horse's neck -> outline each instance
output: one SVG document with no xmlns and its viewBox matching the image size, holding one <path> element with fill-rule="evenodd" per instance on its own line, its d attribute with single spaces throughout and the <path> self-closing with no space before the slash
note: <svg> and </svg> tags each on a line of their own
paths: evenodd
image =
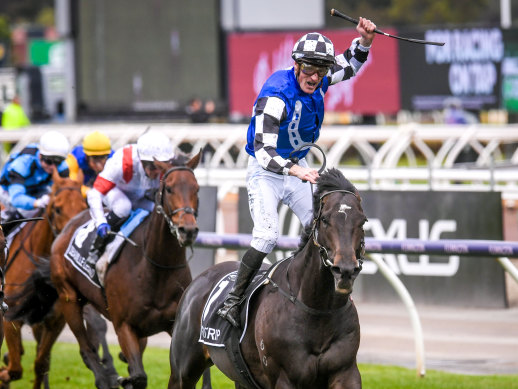
<svg viewBox="0 0 518 389">
<path fill-rule="evenodd" d="M 150 218 L 147 230 L 144 235 L 144 239 L 145 255 L 154 262 L 161 265 L 166 266 L 182 263 L 185 259 L 185 248 L 180 246 L 177 240 L 170 231 L 168 225 L 163 216 L 154 211 Z"/>
<path fill-rule="evenodd" d="M 335 292 L 334 278 L 329 268 L 324 265 L 318 249 L 310 240 L 306 245 L 303 250 L 296 255 L 288 271 L 288 279 L 291 285 L 293 292 L 300 301 L 313 308 L 322 310 L 338 308 L 346 303 L 347 297 L 339 295 Z"/>
<path fill-rule="evenodd" d="M 40 256 L 44 255 L 45 256 L 50 254 L 51 247 L 54 237 L 53 232 L 47 219 L 35 222 L 34 228 L 30 231 L 31 227 L 29 224 L 28 228 L 29 234 L 28 239 L 32 254 L 35 255 Z"/>
</svg>

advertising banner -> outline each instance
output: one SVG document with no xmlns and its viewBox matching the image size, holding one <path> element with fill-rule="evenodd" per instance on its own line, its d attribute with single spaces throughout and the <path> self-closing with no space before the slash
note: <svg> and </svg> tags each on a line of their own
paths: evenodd
<svg viewBox="0 0 518 389">
<path fill-rule="evenodd" d="M 446 99 L 453 97 L 457 98 L 465 109 L 475 110 L 499 108 L 501 103 L 501 66 L 504 56 L 504 41 L 502 32 L 498 27 L 484 28 L 431 29 L 419 32 L 403 30 L 398 31 L 401 36 L 440 42 L 445 42 L 445 46 L 418 45 L 401 42 L 399 46 L 402 108 L 409 110 L 434 110 L 443 108 Z"/>
<path fill-rule="evenodd" d="M 229 34 L 227 39 L 228 57 L 228 71 L 230 110 L 231 115 L 251 116 L 252 108 L 257 95 L 267 78 L 275 71 L 293 66 L 291 52 L 295 43 L 305 32 L 263 33 L 235 33 Z M 369 55 L 368 60 L 357 75 L 351 79 L 337 84 L 330 87 L 326 95 L 325 105 L 326 111 L 341 112 L 353 112 L 358 114 L 395 113 L 400 109 L 400 104 L 397 43 L 392 39 L 379 39 L 374 41 L 373 48 Z M 343 52 L 350 46 L 351 42 L 358 34 L 354 29 L 331 31 L 320 31 L 334 42 L 335 48 L 335 53 Z"/>
</svg>

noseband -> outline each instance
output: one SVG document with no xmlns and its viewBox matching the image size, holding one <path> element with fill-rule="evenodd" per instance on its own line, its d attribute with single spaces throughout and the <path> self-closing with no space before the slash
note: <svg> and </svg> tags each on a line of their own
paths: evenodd
<svg viewBox="0 0 518 389">
<path fill-rule="evenodd" d="M 346 190 L 332 190 L 321 195 L 319 199 L 319 208 L 317 213 L 313 220 L 311 232 L 311 236 L 313 237 L 313 242 L 315 246 L 319 249 L 320 257 L 324 266 L 329 268 L 335 265 L 329 260 L 329 256 L 328 251 L 325 247 L 318 243 L 318 231 L 317 227 L 320 221 L 323 205 L 323 200 L 327 195 L 338 192 L 342 193 L 351 194 L 356 197 L 357 195 L 353 192 Z M 359 263 L 359 268 L 361 271 L 363 260 L 361 254 L 358 259 Z M 360 249 L 362 253 L 365 244 L 362 238 Z"/>
<path fill-rule="evenodd" d="M 179 225 L 174 223 L 172 219 L 175 214 L 181 213 L 180 220 L 184 214 L 192 214 L 197 219 L 197 210 L 190 207 L 183 207 L 172 210 L 167 203 L 167 213 L 164 209 L 163 199 L 164 195 L 165 185 L 165 180 L 168 175 L 174 172 L 179 171 L 190 171 L 194 176 L 194 171 L 190 168 L 186 166 L 175 166 L 166 171 L 162 178 L 162 184 L 160 190 L 157 194 L 155 205 L 156 211 L 163 216 L 167 223 L 169 227 L 171 234 L 177 238 L 180 242 Z"/>
</svg>

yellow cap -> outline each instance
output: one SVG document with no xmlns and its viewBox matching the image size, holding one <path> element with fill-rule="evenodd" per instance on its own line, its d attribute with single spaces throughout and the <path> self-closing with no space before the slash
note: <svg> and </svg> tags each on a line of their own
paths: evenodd
<svg viewBox="0 0 518 389">
<path fill-rule="evenodd" d="M 84 137 L 82 145 L 84 152 L 87 156 L 104 155 L 110 154 L 111 150 L 111 144 L 110 140 L 107 135 L 98 131 L 93 131 Z"/>
</svg>

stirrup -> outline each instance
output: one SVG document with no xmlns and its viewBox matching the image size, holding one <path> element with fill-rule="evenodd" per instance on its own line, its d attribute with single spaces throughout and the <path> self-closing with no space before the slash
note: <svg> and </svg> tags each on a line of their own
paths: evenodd
<svg viewBox="0 0 518 389">
<path fill-rule="evenodd" d="M 240 319 L 240 313 L 239 304 L 237 303 L 232 303 L 234 304 L 228 306 L 228 307 L 224 306 L 217 311 L 218 316 L 219 316 L 226 320 L 233 326 L 236 328 L 241 328 Z"/>
</svg>

